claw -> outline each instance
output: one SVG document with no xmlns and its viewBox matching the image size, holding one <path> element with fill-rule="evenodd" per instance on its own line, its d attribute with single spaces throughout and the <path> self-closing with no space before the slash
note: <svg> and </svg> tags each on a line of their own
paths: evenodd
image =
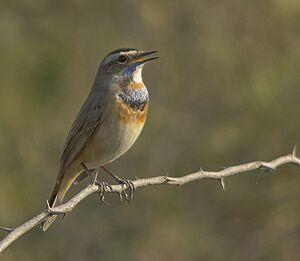
<svg viewBox="0 0 300 261">
<path fill-rule="evenodd" d="M 124 197 L 129 203 L 133 198 L 134 192 L 135 192 L 135 188 L 132 181 L 128 180 L 124 180 L 120 178 L 112 172 L 109 168 L 105 166 L 101 166 L 101 168 L 105 171 L 117 181 L 120 185 L 125 186 L 121 192 L 119 192 L 119 197 L 122 202 Z M 127 194 L 126 190 L 129 190 L 129 195 Z"/>
<path fill-rule="evenodd" d="M 119 198 L 121 193 L 121 197 L 122 197 L 123 195 L 127 202 L 130 202 L 133 198 L 135 190 L 135 188 L 133 182 L 130 180 L 120 180 L 119 183 L 123 186 L 125 186 L 125 189 L 121 192 L 120 191 Z M 129 194 L 126 192 L 128 189 L 129 193 Z"/>
<path fill-rule="evenodd" d="M 99 182 L 97 180 L 95 184 L 98 185 L 99 189 L 98 194 L 100 198 L 100 202 L 106 205 L 106 206 L 110 206 L 110 204 L 105 201 L 104 196 L 107 186 L 110 190 L 111 189 L 113 188 L 106 182 Z"/>
<path fill-rule="evenodd" d="M 119 198 L 122 203 L 123 201 L 123 197 L 122 192 L 118 192 Z"/>
<path fill-rule="evenodd" d="M 129 187 L 129 199 L 130 201 L 134 198 L 133 197 L 135 191 L 135 188 L 132 181 L 128 180 L 127 179 L 127 184 Z"/>
<path fill-rule="evenodd" d="M 98 169 L 93 169 L 95 170 L 88 169 L 86 165 L 82 162 L 81 165 L 82 166 L 84 171 L 92 178 L 92 180 L 91 184 L 93 185 L 97 185 L 98 187 L 98 192 L 100 200 L 100 202 L 105 204 L 105 205 L 109 206 L 109 204 L 105 201 L 104 197 L 105 191 L 106 193 L 106 188 L 110 188 L 108 189 L 112 190 L 112 187 L 106 182 L 100 182 L 97 180 L 98 174 Z M 93 177 L 92 173 L 95 172 L 95 174 Z"/>
<path fill-rule="evenodd" d="M 225 191 L 225 186 L 224 177 L 222 177 L 221 176 L 220 181 L 223 191 Z"/>
</svg>

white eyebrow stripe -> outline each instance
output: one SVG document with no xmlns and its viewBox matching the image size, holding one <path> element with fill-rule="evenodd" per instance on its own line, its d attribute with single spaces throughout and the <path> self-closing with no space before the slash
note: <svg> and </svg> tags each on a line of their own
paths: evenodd
<svg viewBox="0 0 300 261">
<path fill-rule="evenodd" d="M 123 52 L 111 54 L 106 57 L 102 62 L 102 65 L 105 65 L 115 60 L 117 60 L 117 56 L 118 57 L 121 55 L 134 55 L 139 51 L 134 50 Z"/>
</svg>

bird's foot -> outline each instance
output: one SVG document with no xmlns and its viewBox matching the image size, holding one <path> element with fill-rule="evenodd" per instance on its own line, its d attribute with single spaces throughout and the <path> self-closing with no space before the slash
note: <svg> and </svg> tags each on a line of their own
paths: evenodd
<svg viewBox="0 0 300 261">
<path fill-rule="evenodd" d="M 122 202 L 124 197 L 126 201 L 129 202 L 133 199 L 134 191 L 135 193 L 135 188 L 133 182 L 130 180 L 124 180 L 119 177 L 115 174 L 108 168 L 105 166 L 101 166 L 101 168 L 114 178 L 116 182 L 124 187 L 126 187 L 120 192 L 119 193 L 119 197 Z M 127 192 L 128 190 L 128 194 Z"/>
<path fill-rule="evenodd" d="M 81 173 L 79 177 L 76 180 L 79 178 L 81 178 L 82 175 L 84 175 L 84 178 L 83 179 L 89 176 L 91 179 L 91 185 L 97 185 L 98 187 L 98 194 L 100 198 L 100 202 L 108 206 L 110 205 L 105 201 L 104 196 L 105 193 L 107 189 L 112 190 L 112 187 L 106 182 L 99 181 L 97 180 L 98 174 L 98 169 L 89 169 L 82 161 L 81 165 L 83 168 L 83 173 Z M 94 175 L 92 174 L 95 173 Z"/>
<path fill-rule="evenodd" d="M 134 195 L 135 189 L 133 182 L 130 180 L 124 180 L 120 179 L 118 182 L 122 187 L 126 187 L 120 192 L 119 193 L 119 197 L 122 202 L 124 197 L 127 202 L 131 202 L 131 199 L 132 201 Z"/>
<path fill-rule="evenodd" d="M 105 193 L 108 190 L 106 189 L 112 190 L 112 188 L 107 182 L 103 182 L 95 181 L 95 183 L 94 184 L 98 186 L 99 190 L 98 188 L 98 193 L 100 200 L 100 202 L 106 205 L 106 206 L 110 206 L 110 204 L 106 202 L 104 197 Z"/>
</svg>

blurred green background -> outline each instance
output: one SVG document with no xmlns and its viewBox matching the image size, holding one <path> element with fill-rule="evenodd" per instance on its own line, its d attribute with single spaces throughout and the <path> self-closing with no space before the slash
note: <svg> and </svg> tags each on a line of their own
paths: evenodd
<svg viewBox="0 0 300 261">
<path fill-rule="evenodd" d="M 299 108 L 300 88 L 300 0 L 231 0 L 223 1 L 211 0 L 189 1 L 169 0 L 135 1 L 89 1 L 1 0 L 0 7 L 0 225 L 16 226 L 41 211 L 52 190 L 57 173 L 59 155 L 66 134 L 93 81 L 99 62 L 110 51 L 119 47 L 134 47 L 146 50 L 159 50 L 161 58 L 145 67 L 144 79 L 151 96 L 149 117 L 140 138 L 129 152 L 110 166 L 121 177 L 148 177 L 167 173 L 172 176 L 180 176 L 202 168 L 206 170 L 219 170 L 223 167 L 255 160 L 269 160 L 292 151 L 293 146 L 299 142 L 300 134 Z M 203 180 L 181 187 L 163 186 L 139 189 L 132 204 L 120 203 L 116 195 L 106 195 L 111 207 L 101 206 L 95 194 L 87 199 L 62 221 L 57 222 L 46 234 L 36 228 L 17 241 L 0 257 L 2 261 L 25 260 L 287 260 L 300 260 L 300 226 L 300 169 L 294 166 L 285 166 L 270 175 L 261 176 L 258 171 L 225 179 L 227 189 L 224 193 L 217 181 Z M 83 188 L 84 184 L 73 189 L 68 196 Z M 0 237 L 6 234 L 0 231 Z"/>
</svg>

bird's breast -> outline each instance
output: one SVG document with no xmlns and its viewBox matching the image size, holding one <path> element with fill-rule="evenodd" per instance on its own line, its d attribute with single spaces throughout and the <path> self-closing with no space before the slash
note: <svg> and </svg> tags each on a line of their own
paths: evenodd
<svg viewBox="0 0 300 261">
<path fill-rule="evenodd" d="M 117 94 L 115 106 L 116 112 L 118 115 L 120 121 L 125 124 L 133 124 L 137 127 L 139 125 L 143 125 L 146 119 L 148 108 L 148 103 L 149 97 L 148 92 L 146 88 L 142 82 L 141 83 L 131 82 L 122 87 L 122 91 Z"/>
<path fill-rule="evenodd" d="M 121 85 L 121 90 L 118 94 L 118 98 L 120 98 L 124 105 L 126 105 L 133 111 L 143 111 L 145 106 L 148 104 L 149 96 L 148 92 L 144 84 L 142 83 L 131 82 Z"/>
<path fill-rule="evenodd" d="M 113 107 L 111 121 L 111 133 L 113 137 L 113 142 L 109 143 L 115 145 L 111 152 L 114 151 L 113 156 L 120 156 L 125 152 L 131 147 L 138 137 L 143 127 L 146 120 L 148 109 L 148 95 L 146 99 L 138 94 L 134 97 L 141 97 L 136 101 L 131 100 L 127 101 L 118 94 L 117 93 Z"/>
<path fill-rule="evenodd" d="M 146 119 L 148 108 L 148 98 L 144 101 L 141 99 L 133 104 L 123 99 L 119 94 L 116 94 L 109 113 L 99 128 L 99 130 L 94 137 L 94 141 L 97 146 L 93 147 L 90 151 L 86 151 L 89 159 L 89 165 L 93 167 L 106 164 L 112 161 L 120 156 L 124 153 L 131 147 L 138 137 L 144 125 Z"/>
<path fill-rule="evenodd" d="M 114 112 L 113 112 L 120 122 L 120 124 L 126 124 L 133 125 L 132 127 L 137 129 L 142 128 L 145 122 L 148 110 L 148 101 L 139 106 L 142 108 L 138 109 L 135 107 L 139 105 L 137 105 L 132 106 L 124 101 L 122 98 L 118 97 L 116 100 L 114 107 Z"/>
</svg>

